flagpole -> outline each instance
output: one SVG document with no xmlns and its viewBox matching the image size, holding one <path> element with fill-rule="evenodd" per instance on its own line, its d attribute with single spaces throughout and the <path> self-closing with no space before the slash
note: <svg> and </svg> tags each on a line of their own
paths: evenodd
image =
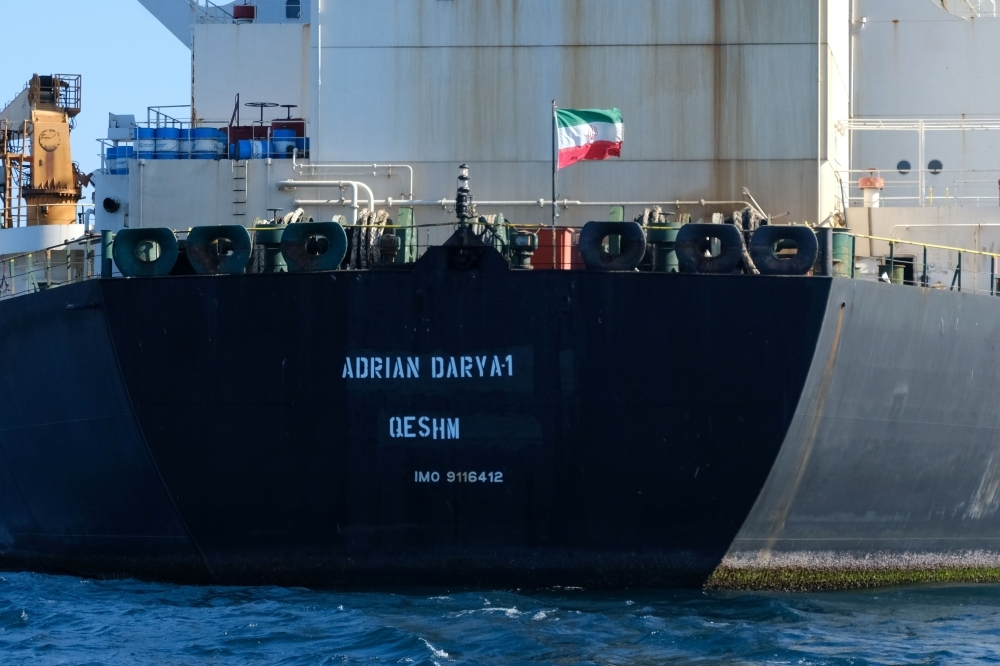
<svg viewBox="0 0 1000 666">
<path fill-rule="evenodd" d="M 557 108 L 556 101 L 554 98 L 552 101 L 552 239 L 553 269 L 558 268 L 557 264 L 556 237 L 556 220 L 558 216 L 557 193 L 558 151 L 558 131 Z"/>
</svg>

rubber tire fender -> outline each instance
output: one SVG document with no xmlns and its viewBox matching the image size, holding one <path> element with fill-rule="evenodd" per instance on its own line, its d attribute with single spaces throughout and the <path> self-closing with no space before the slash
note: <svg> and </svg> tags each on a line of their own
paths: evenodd
<svg viewBox="0 0 1000 666">
<path fill-rule="evenodd" d="M 727 274 L 733 272 L 742 260 L 743 252 L 742 232 L 735 225 L 729 224 L 688 223 L 682 226 L 677 234 L 674 248 L 681 271 L 687 273 Z M 705 257 L 705 243 L 706 239 L 718 239 L 720 243 L 720 255 L 713 257 Z"/>
<path fill-rule="evenodd" d="M 185 247 L 187 257 L 194 270 L 199 274 L 240 274 L 244 273 L 252 252 L 251 238 L 246 228 L 241 225 L 195 226 L 187 236 Z M 228 240 L 232 245 L 232 253 L 222 257 L 212 249 L 212 244 L 219 240 Z"/>
<path fill-rule="evenodd" d="M 749 251 L 754 264 L 763 275 L 781 275 L 788 276 L 805 275 L 813 268 L 818 256 L 818 241 L 815 233 L 811 228 L 804 226 L 784 226 L 769 225 L 760 227 L 754 232 L 749 245 Z M 786 258 L 778 257 L 774 251 L 774 244 L 784 240 L 789 240 L 795 243 L 797 251 L 794 256 Z"/>
<path fill-rule="evenodd" d="M 125 228 L 116 233 L 112 246 L 112 257 L 121 274 L 126 277 L 157 277 L 169 275 L 177 260 L 179 252 L 177 240 L 173 231 L 168 228 Z M 144 261 L 135 256 L 138 245 L 144 242 L 153 242 L 159 245 L 160 250 L 159 257 L 153 261 Z"/>
<path fill-rule="evenodd" d="M 619 222 L 591 221 L 584 225 L 579 238 L 579 250 L 587 270 L 598 271 L 632 271 L 638 266 L 646 252 L 646 237 L 641 225 L 635 222 Z M 603 250 L 603 239 L 611 235 L 621 236 L 620 254 L 613 255 Z"/>
<path fill-rule="evenodd" d="M 337 270 L 346 256 L 348 243 L 345 230 L 338 222 L 330 222 L 305 222 L 289 224 L 282 233 L 280 248 L 290 272 L 312 272 Z M 328 249 L 320 254 L 312 254 L 308 247 L 309 240 L 315 236 L 325 237 L 329 244 Z"/>
</svg>

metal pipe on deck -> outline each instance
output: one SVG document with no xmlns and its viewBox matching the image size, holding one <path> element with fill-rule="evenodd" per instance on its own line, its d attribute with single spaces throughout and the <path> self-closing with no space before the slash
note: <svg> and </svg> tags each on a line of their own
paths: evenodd
<svg viewBox="0 0 1000 666">
<path fill-rule="evenodd" d="M 633 201 L 587 201 L 563 199 L 556 202 L 560 207 L 567 208 L 571 206 L 588 207 L 637 206 L 701 206 L 699 207 L 730 205 L 754 208 L 750 203 L 743 201 L 683 200 Z M 391 207 L 436 206 L 447 207 L 454 204 L 454 198 L 445 198 L 434 200 L 396 199 L 386 199 L 362 200 L 358 203 L 381 205 Z M 543 208 L 552 205 L 552 200 L 538 199 L 534 200 L 518 200 L 476 201 L 477 206 L 536 206 Z M 293 203 L 297 206 L 324 206 L 347 205 L 343 199 L 296 199 Z M 290 183 L 320 182 L 331 183 L 340 181 L 282 181 Z M 333 186 L 332 185 L 311 185 L 315 187 Z M 299 185 L 289 185 L 289 189 Z"/>
<path fill-rule="evenodd" d="M 313 181 L 285 180 L 277 183 L 277 187 L 283 191 L 292 191 L 300 187 L 308 187 L 319 188 L 324 187 L 351 188 L 352 192 L 351 205 L 353 209 L 353 222 L 357 223 L 359 205 L 358 190 L 363 189 L 369 195 L 365 206 L 374 213 L 374 207 L 371 202 L 375 201 L 371 188 L 361 181 L 341 180 L 317 180 Z M 296 199 L 295 206 L 300 205 Z M 342 203 L 339 205 L 347 205 Z"/>
</svg>

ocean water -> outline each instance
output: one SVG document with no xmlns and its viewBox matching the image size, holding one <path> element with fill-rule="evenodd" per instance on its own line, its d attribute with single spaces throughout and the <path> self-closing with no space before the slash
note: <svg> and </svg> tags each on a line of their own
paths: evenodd
<svg viewBox="0 0 1000 666">
<path fill-rule="evenodd" d="M 440 664 L 663 664 L 667 663 L 826 664 L 946 664 L 1000 662 L 1000 586 L 936 586 L 813 594 L 708 593 L 691 590 L 603 593 L 571 588 L 529 592 L 493 590 L 470 591 L 414 590 L 391 593 L 348 593 L 277 588 L 189 587 L 125 581 L 103 581 L 10 572 L 0 578 L 0 664 Z"/>
</svg>

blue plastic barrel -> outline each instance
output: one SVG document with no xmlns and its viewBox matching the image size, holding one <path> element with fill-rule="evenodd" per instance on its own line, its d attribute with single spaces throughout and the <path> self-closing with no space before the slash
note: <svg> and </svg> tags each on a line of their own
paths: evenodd
<svg viewBox="0 0 1000 666">
<path fill-rule="evenodd" d="M 216 159 L 225 159 L 227 155 L 227 148 L 229 144 L 229 136 L 227 130 L 217 130 L 217 146 L 215 156 Z"/>
<path fill-rule="evenodd" d="M 116 152 L 116 174 L 128 174 L 128 159 L 131 148 L 127 146 L 118 146 Z"/>
<path fill-rule="evenodd" d="M 178 159 L 179 139 L 180 132 L 178 128 L 166 127 L 160 127 L 155 129 L 155 159 L 161 160 Z"/>
<path fill-rule="evenodd" d="M 105 169 L 106 173 L 113 175 L 118 173 L 117 150 L 115 147 L 110 147 L 106 149 L 105 164 Z"/>
<path fill-rule="evenodd" d="M 251 158 L 252 154 L 252 142 L 249 140 L 240 140 L 230 145 L 230 158 L 236 160 L 246 160 Z"/>
<path fill-rule="evenodd" d="M 191 129 L 179 129 L 178 154 L 178 159 L 189 159 L 192 151 Z"/>
<path fill-rule="evenodd" d="M 135 141 L 135 151 L 138 159 L 153 159 L 155 152 L 155 132 L 153 128 L 141 127 L 136 127 L 134 135 Z"/>
<path fill-rule="evenodd" d="M 219 131 L 215 128 L 209 128 L 199 127 L 191 130 L 191 142 L 192 146 L 191 155 L 191 159 L 214 159 L 218 150 L 219 138 Z"/>
<path fill-rule="evenodd" d="M 295 143 L 296 134 L 294 130 L 286 129 L 275 129 L 272 134 L 273 149 L 272 156 L 278 159 L 291 158 Z"/>
<path fill-rule="evenodd" d="M 307 137 L 298 137 L 294 139 L 295 143 L 295 146 L 298 151 L 299 157 L 307 156 L 309 152 L 310 148 L 310 139 Z"/>
</svg>

